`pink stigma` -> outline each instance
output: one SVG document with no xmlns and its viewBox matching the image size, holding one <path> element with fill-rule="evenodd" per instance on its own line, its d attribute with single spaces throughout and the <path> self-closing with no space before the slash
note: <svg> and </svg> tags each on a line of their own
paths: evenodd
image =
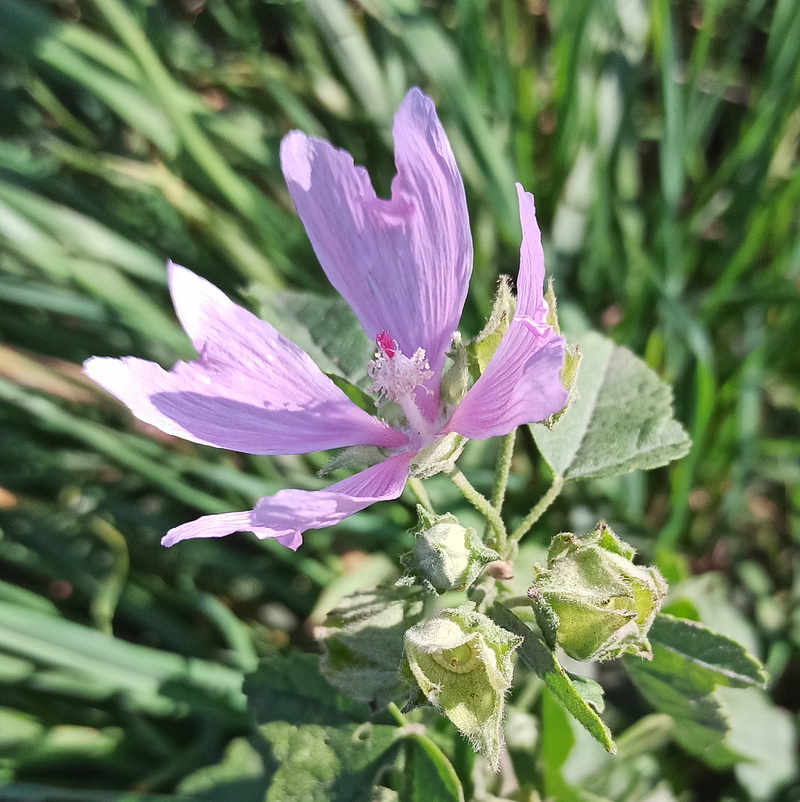
<svg viewBox="0 0 800 802">
<path fill-rule="evenodd" d="M 391 336 L 384 330 L 376 336 L 376 344 L 384 355 L 389 359 L 393 358 L 397 352 L 397 347 L 395 342 Z"/>
</svg>

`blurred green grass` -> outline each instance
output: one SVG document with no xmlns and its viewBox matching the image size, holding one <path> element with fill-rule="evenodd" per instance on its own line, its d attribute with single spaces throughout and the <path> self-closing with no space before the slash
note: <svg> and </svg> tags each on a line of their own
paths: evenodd
<svg viewBox="0 0 800 802">
<path fill-rule="evenodd" d="M 534 192 L 565 324 L 573 333 L 593 325 L 639 353 L 675 387 L 677 410 L 696 442 L 692 455 L 667 471 L 575 485 L 539 527 L 541 537 L 605 517 L 674 575 L 720 571 L 773 674 L 776 701 L 797 715 L 799 659 L 800 426 L 800 222 L 800 5 L 794 0 L 708 0 L 700 3 L 633 0 L 463 0 L 423 5 L 415 0 L 136 2 L 117 0 L 0 0 L 0 584 L 0 781 L 70 787 L 79 767 L 89 788 L 168 793 L 182 777 L 209 761 L 245 726 L 235 685 L 259 654 L 310 643 L 306 621 L 321 590 L 342 575 L 368 577 L 386 570 L 377 553 L 396 556 L 407 547 L 413 508 L 407 500 L 369 510 L 334 529 L 311 534 L 297 554 L 245 536 L 163 550 L 157 540 L 168 527 L 201 513 L 239 508 L 284 486 L 317 487 L 321 456 L 268 460 L 192 446 L 147 430 L 80 378 L 77 366 L 88 356 L 134 354 L 167 363 L 192 353 L 169 308 L 163 263 L 172 257 L 246 300 L 281 288 L 330 292 L 289 201 L 277 163 L 278 140 L 292 127 L 329 138 L 369 167 L 382 192 L 392 179 L 390 117 L 409 85 L 419 85 L 435 98 L 467 185 L 476 249 L 475 271 L 462 328 L 474 334 L 487 312 L 497 274 L 516 272 L 518 236 L 513 181 Z M 518 454 L 512 500 L 520 515 L 546 486 L 530 442 Z M 489 483 L 494 447 L 474 443 L 464 459 L 477 484 Z M 10 784 L 0 798 L 64 798 Z M 459 504 L 444 482 L 430 483 L 441 508 Z M 712 799 L 736 791 L 732 777 L 720 775 Z"/>
</svg>

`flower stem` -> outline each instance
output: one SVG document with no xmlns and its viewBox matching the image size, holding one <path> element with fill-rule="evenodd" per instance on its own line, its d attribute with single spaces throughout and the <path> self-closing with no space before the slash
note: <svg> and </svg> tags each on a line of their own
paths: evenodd
<svg viewBox="0 0 800 802">
<path fill-rule="evenodd" d="M 531 607 L 531 599 L 527 596 L 515 596 L 511 597 L 503 598 L 503 605 L 509 609 L 519 607 Z"/>
<path fill-rule="evenodd" d="M 436 513 L 428 494 L 423 484 L 419 478 L 415 477 L 409 477 L 408 484 L 421 506 L 431 513 Z"/>
<path fill-rule="evenodd" d="M 404 726 L 408 724 L 406 717 L 394 702 L 390 702 L 387 707 L 388 712 L 394 717 L 396 721 L 400 726 Z"/>
<path fill-rule="evenodd" d="M 501 445 L 501 449 L 498 457 L 497 470 L 494 489 L 492 499 L 493 506 L 500 512 L 502 508 L 505 497 L 514 449 L 516 434 L 516 428 L 503 438 Z"/>
<path fill-rule="evenodd" d="M 495 546 L 499 549 L 503 549 L 508 537 L 505 525 L 497 509 L 490 503 L 488 499 L 475 489 L 466 477 L 458 468 L 454 468 L 448 475 L 451 480 L 464 497 L 468 501 L 485 517 L 495 534 Z"/>
<path fill-rule="evenodd" d="M 522 538 L 539 519 L 555 500 L 560 493 L 565 483 L 564 477 L 555 474 L 550 487 L 546 493 L 512 533 L 510 539 L 516 542 Z"/>
</svg>

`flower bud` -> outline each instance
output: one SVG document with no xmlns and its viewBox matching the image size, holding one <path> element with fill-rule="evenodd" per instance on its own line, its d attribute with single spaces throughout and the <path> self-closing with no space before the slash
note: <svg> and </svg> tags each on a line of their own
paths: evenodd
<svg viewBox="0 0 800 802">
<path fill-rule="evenodd" d="M 315 637 L 321 641 L 323 649 L 321 671 L 331 685 L 355 699 L 383 706 L 403 692 L 399 669 L 403 654 L 403 635 L 406 629 L 422 618 L 423 606 L 419 591 L 404 589 L 378 589 L 353 594 L 342 599 L 338 607 L 330 612 L 323 623 L 315 629 Z"/>
<path fill-rule="evenodd" d="M 443 373 L 440 388 L 440 396 L 443 404 L 450 409 L 454 409 L 460 402 L 466 394 L 469 384 L 468 356 L 466 347 L 459 332 L 455 332 L 452 339 L 451 346 L 446 355 L 450 358 L 450 363 Z"/>
<path fill-rule="evenodd" d="M 503 743 L 502 726 L 506 691 L 510 688 L 513 674 L 512 654 L 522 641 L 519 637 L 501 628 L 484 615 L 475 611 L 473 604 L 468 603 L 458 608 L 443 611 L 441 615 L 417 624 L 405 633 L 405 657 L 402 672 L 414 689 L 412 699 L 423 700 L 444 714 L 496 768 Z"/>
<path fill-rule="evenodd" d="M 418 506 L 420 525 L 412 554 L 405 561 L 411 572 L 438 591 L 465 588 L 473 582 L 486 564 L 500 558 L 497 553 L 483 544 L 474 529 L 462 526 L 453 514 L 435 515 Z"/>
<path fill-rule="evenodd" d="M 558 643 L 568 655 L 578 660 L 602 660 L 613 659 L 629 653 L 650 659 L 652 653 L 647 634 L 666 594 L 666 583 L 655 567 L 635 566 L 632 561 L 635 550 L 620 540 L 606 524 L 599 524 L 594 531 L 582 537 L 567 533 L 555 536 L 548 551 L 547 568 L 534 567 L 535 580 L 528 592 L 540 627 L 551 649 Z"/>
</svg>

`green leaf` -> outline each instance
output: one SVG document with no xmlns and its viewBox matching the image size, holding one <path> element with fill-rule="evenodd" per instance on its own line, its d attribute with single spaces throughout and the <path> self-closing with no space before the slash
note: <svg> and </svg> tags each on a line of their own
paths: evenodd
<svg viewBox="0 0 800 802">
<path fill-rule="evenodd" d="M 6 802 L 196 802 L 197 798 L 182 795 L 142 794 L 129 791 L 93 790 L 73 790 L 35 783 L 13 782 L 7 784 L 0 782 L 0 797 Z"/>
<path fill-rule="evenodd" d="M 156 106 L 143 88 L 132 83 L 124 76 L 105 68 L 82 52 L 76 44 L 98 41 L 97 50 L 101 53 L 112 53 L 126 61 L 122 53 L 109 47 L 107 42 L 77 26 L 55 19 L 30 3 L 22 3 L 17 0 L 0 0 L 0 16 L 4 21 L 0 36 L 0 46 L 6 52 L 14 53 L 35 63 L 39 63 L 54 71 L 103 102 L 133 128 L 140 131 L 171 159 L 177 154 L 178 146 L 176 134 L 163 111 Z"/>
<path fill-rule="evenodd" d="M 264 798 L 265 802 L 369 802 L 376 775 L 389 760 L 397 741 L 397 728 L 385 725 L 374 725 L 368 722 L 337 727 L 314 725 L 297 725 L 282 721 L 276 721 L 259 727 L 259 731 L 270 748 L 268 771 L 270 778 L 269 789 Z"/>
<path fill-rule="evenodd" d="M 595 681 L 589 678 L 574 674 L 570 672 L 565 672 L 570 681 L 583 700 L 592 708 L 599 713 L 603 712 L 605 708 L 605 702 L 603 690 L 601 685 Z"/>
<path fill-rule="evenodd" d="M 568 716 L 562 705 L 558 703 L 552 693 L 545 692 L 542 697 L 541 711 L 542 729 L 540 750 L 544 788 L 549 798 L 558 799 L 564 802 L 581 802 L 575 790 L 566 781 L 563 775 L 563 769 L 570 753 L 575 745 L 575 736 L 569 724 Z"/>
<path fill-rule="evenodd" d="M 765 679 L 761 665 L 735 642 L 696 623 L 666 615 L 659 615 L 650 632 L 654 658 L 650 662 L 626 656 L 624 664 L 632 680 L 647 700 L 658 710 L 676 719 L 675 739 L 688 751 L 699 756 L 712 767 L 723 768 L 734 764 L 740 757 L 725 740 L 730 726 L 714 690 L 719 686 L 741 687 L 763 686 Z"/>
<path fill-rule="evenodd" d="M 367 368 L 374 355 L 375 347 L 364 332 L 355 316 L 344 299 L 339 296 L 323 296 L 311 293 L 291 291 L 273 292 L 255 284 L 249 290 L 260 306 L 260 314 L 285 336 L 308 353 L 323 371 L 341 376 L 357 386 L 363 385 L 368 381 Z"/>
<path fill-rule="evenodd" d="M 588 694 L 588 680 L 582 680 L 579 688 L 559 664 L 554 653 L 546 644 L 539 634 L 535 633 L 513 613 L 501 604 L 495 604 L 492 610 L 492 617 L 504 628 L 523 638 L 523 642 L 518 651 L 523 662 L 541 678 L 553 694 L 573 717 L 609 752 L 614 753 L 615 747 L 610 731 L 600 718 L 592 702 L 583 697 L 585 693 L 590 700 L 596 689 L 592 688 L 592 694 Z"/>
<path fill-rule="evenodd" d="M 419 592 L 408 588 L 384 588 L 356 593 L 343 599 L 340 603 L 314 632 L 324 651 L 320 667 L 324 677 L 336 688 L 354 699 L 371 703 L 377 708 L 383 708 L 390 701 L 407 691 L 400 679 L 398 670 L 403 657 L 404 632 L 421 618 L 423 611 L 423 600 Z"/>
<path fill-rule="evenodd" d="M 552 693 L 546 690 L 542 695 L 541 706 L 541 742 L 540 749 L 542 777 L 547 798 L 564 802 L 612 802 L 608 797 L 599 795 L 582 787 L 583 783 L 575 777 L 571 776 L 570 764 L 577 760 L 582 763 L 587 759 L 592 762 L 598 758 L 591 741 L 580 738 L 581 733 L 572 727 L 568 714 Z M 613 763 L 617 762 L 616 757 L 605 756 Z"/>
<path fill-rule="evenodd" d="M 250 741 L 244 738 L 236 738 L 229 744 L 220 763 L 205 767 L 191 774 L 180 783 L 177 791 L 190 795 L 192 799 L 205 802 L 225 802 L 230 799 L 239 802 L 263 802 L 268 782 L 265 773 L 263 757 Z"/>
<path fill-rule="evenodd" d="M 10 653 L 41 663 L 50 670 L 37 672 L 37 681 L 55 691 L 88 694 L 88 698 L 99 700 L 121 695 L 132 708 L 158 715 L 185 715 L 187 708 L 236 721 L 243 719 L 244 700 L 241 693 L 242 673 L 222 665 L 130 643 L 53 615 L 0 601 L 0 643 Z"/>
<path fill-rule="evenodd" d="M 37 718 L 11 708 L 0 707 L 0 756 L 13 750 L 28 746 L 41 737 L 44 731 L 44 726 Z"/>
<path fill-rule="evenodd" d="M 44 233 L 54 237 L 58 244 L 72 253 L 79 254 L 103 264 L 110 264 L 120 268 L 123 272 L 166 286 L 167 276 L 165 260 L 89 216 L 80 213 L 66 205 L 52 201 L 8 182 L 0 182 L 0 199 Z"/>
<path fill-rule="evenodd" d="M 789 713 L 773 704 L 767 695 L 758 689 L 743 689 L 722 689 L 720 695 L 730 722 L 730 731 L 726 740 L 727 745 L 745 758 L 735 765 L 734 770 L 738 780 L 748 791 L 753 800 L 773 799 L 778 790 L 795 776 L 796 766 L 797 735 Z"/>
<path fill-rule="evenodd" d="M 712 677 L 714 684 L 735 687 L 755 686 L 763 688 L 767 680 L 763 666 L 738 643 L 727 637 L 714 632 L 697 622 L 659 613 L 649 633 L 653 649 L 663 650 L 673 655 L 671 664 L 676 665 L 675 655 L 684 663 L 700 669 Z M 666 665 L 666 654 L 662 658 Z"/>
<path fill-rule="evenodd" d="M 623 658 L 625 666 L 634 684 L 655 709 L 671 716 L 676 722 L 674 737 L 687 751 L 700 757 L 711 766 L 720 769 L 728 767 L 736 762 L 739 757 L 725 747 L 724 741 L 728 726 L 720 704 L 710 689 L 697 688 L 691 679 L 676 675 L 670 671 L 659 671 L 659 658 L 655 654 L 652 662 L 629 656 Z"/>
<path fill-rule="evenodd" d="M 406 740 L 406 759 L 404 775 L 405 781 L 399 802 L 428 802 L 433 799 L 439 802 L 464 802 L 464 795 L 461 783 L 451 763 L 437 745 L 427 736 L 420 734 L 410 734 Z"/>
<path fill-rule="evenodd" d="M 368 708 L 336 692 L 319 674 L 319 659 L 315 655 L 297 654 L 290 657 L 277 657 L 264 661 L 258 671 L 248 677 L 245 683 L 250 709 L 264 742 L 266 775 L 270 784 L 264 802 L 368 802 L 375 776 L 391 757 L 398 740 L 398 730 L 395 726 L 375 725 L 368 721 Z"/>
<path fill-rule="evenodd" d="M 307 724 L 333 725 L 364 722 L 369 716 L 368 706 L 335 691 L 321 675 L 318 656 L 304 653 L 287 656 L 277 656 L 264 660 L 256 671 L 246 677 L 244 687 L 251 713 L 259 724 L 275 721 L 283 721 Z"/>
<path fill-rule="evenodd" d="M 542 424 L 532 424 L 531 431 L 542 454 L 555 473 L 567 479 L 594 478 L 623 474 L 638 469 L 653 469 L 685 455 L 690 447 L 689 437 L 673 416 L 671 389 L 641 360 L 628 350 L 593 332 L 579 340 L 582 355 L 576 383 L 578 397 L 552 431 Z"/>
</svg>

